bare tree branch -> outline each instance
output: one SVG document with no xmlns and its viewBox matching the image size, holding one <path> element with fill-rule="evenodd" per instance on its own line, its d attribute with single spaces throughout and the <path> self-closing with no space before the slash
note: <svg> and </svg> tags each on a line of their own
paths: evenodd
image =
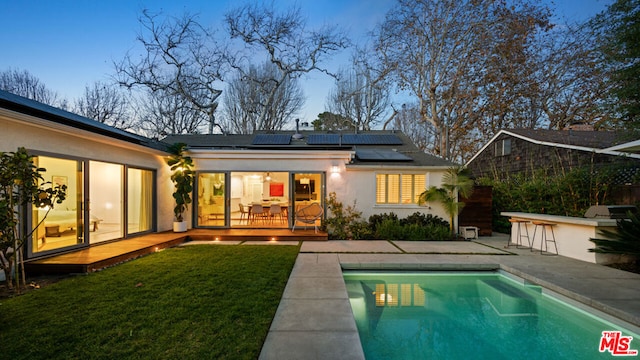
<svg viewBox="0 0 640 360">
<path fill-rule="evenodd" d="M 213 132 L 215 124 L 215 114 L 218 104 L 218 98 L 222 92 L 220 84 L 228 58 L 224 47 L 217 44 L 213 36 L 198 23 L 195 16 L 186 14 L 179 18 L 168 18 L 161 20 L 158 15 L 144 9 L 139 21 L 148 34 L 140 35 L 137 40 L 145 47 L 146 53 L 138 59 L 129 54 L 119 63 L 115 64 L 119 84 L 129 88 L 140 87 L 172 97 L 181 97 L 191 104 L 191 109 L 205 114 L 209 120 L 209 132 Z M 179 126 L 183 130 L 194 126 L 183 127 Z"/>
<path fill-rule="evenodd" d="M 271 86 L 258 115 L 259 123 L 268 124 L 269 112 L 273 111 L 279 89 L 292 79 L 296 79 L 304 74 L 314 71 L 319 71 L 328 74 L 332 73 L 321 64 L 338 51 L 347 47 L 349 40 L 335 27 L 325 27 L 316 31 L 310 31 L 306 30 L 299 8 L 291 8 L 282 13 L 277 13 L 274 8 L 261 5 L 249 4 L 234 9 L 225 15 L 225 21 L 231 38 L 241 40 L 252 54 L 252 58 L 259 56 L 259 52 L 263 52 L 270 63 L 274 65 L 277 70 L 271 79 L 273 86 Z M 251 67 L 240 62 L 233 66 L 241 72 Z M 264 79 L 252 79 L 250 73 L 242 72 L 243 78 L 258 82 Z M 246 61 L 249 57 L 239 58 Z"/>
</svg>

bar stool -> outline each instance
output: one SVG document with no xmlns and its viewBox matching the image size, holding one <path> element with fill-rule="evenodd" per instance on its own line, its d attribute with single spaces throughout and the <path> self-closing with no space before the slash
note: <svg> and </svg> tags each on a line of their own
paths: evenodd
<svg viewBox="0 0 640 360">
<path fill-rule="evenodd" d="M 547 253 L 549 255 L 554 255 L 554 254 L 548 252 L 548 242 L 553 242 L 555 249 L 555 256 L 558 255 L 557 243 L 556 242 L 555 235 L 552 227 L 558 224 L 548 222 L 540 221 L 534 221 L 532 222 L 535 226 L 533 240 L 535 244 L 535 237 L 538 226 L 542 226 L 541 237 L 540 253 L 543 254 Z M 551 229 L 551 239 L 547 235 L 547 229 Z M 533 251 L 533 246 L 530 250 Z M 544 244 L 544 250 L 542 249 Z"/>
<path fill-rule="evenodd" d="M 512 242 L 516 244 L 516 248 L 520 249 L 524 249 L 528 248 L 531 249 L 532 247 L 531 241 L 529 237 L 527 225 L 530 222 L 527 220 L 509 218 L 509 222 L 513 224 L 517 224 L 516 238 L 513 240 L 513 230 L 509 241 L 508 239 L 507 248 L 508 248 Z M 523 238 L 526 238 L 528 246 L 525 246 L 522 241 Z M 521 230 L 521 225 L 524 225 L 525 233 L 523 234 Z"/>
</svg>

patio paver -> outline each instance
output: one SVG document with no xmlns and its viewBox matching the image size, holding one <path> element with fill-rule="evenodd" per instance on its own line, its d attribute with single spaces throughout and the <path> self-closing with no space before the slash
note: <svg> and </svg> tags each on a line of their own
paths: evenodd
<svg viewBox="0 0 640 360">
<path fill-rule="evenodd" d="M 302 246 L 300 252 L 312 252 L 321 253 L 325 252 L 336 253 L 364 252 L 369 253 L 401 253 L 402 251 L 393 245 L 391 242 L 382 240 L 365 241 L 332 240 L 334 241 L 318 242 L 309 242 L 305 241 Z"/>
<path fill-rule="evenodd" d="M 410 253 L 422 253 L 445 254 L 451 253 L 484 254 L 489 254 L 506 255 L 510 254 L 509 252 L 473 242 L 459 241 L 454 242 L 448 241 L 393 241 L 394 244 L 405 252 Z"/>
</svg>

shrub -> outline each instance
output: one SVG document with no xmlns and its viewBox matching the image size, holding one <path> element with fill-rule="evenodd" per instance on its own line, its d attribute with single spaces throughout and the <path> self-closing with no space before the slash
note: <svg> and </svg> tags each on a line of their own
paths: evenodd
<svg viewBox="0 0 640 360">
<path fill-rule="evenodd" d="M 402 225 L 403 231 L 403 236 L 405 240 L 417 240 L 415 241 L 424 240 L 428 240 L 428 227 L 413 223 Z"/>
<path fill-rule="evenodd" d="M 493 189 L 492 227 L 494 231 L 507 233 L 511 230 L 508 220 L 499 213 L 508 211 L 582 217 L 587 209 L 592 205 L 610 203 L 612 185 L 619 183 L 622 172 L 636 165 L 622 161 L 613 164 L 597 167 L 590 165 L 565 169 L 555 167 L 551 169 L 540 169 L 524 173 L 488 177 L 477 179 L 476 183 L 480 185 L 490 185 Z M 638 181 L 637 177 L 633 177 L 630 181 Z"/>
<path fill-rule="evenodd" d="M 596 238 L 591 238 L 590 241 L 594 243 L 595 247 L 589 249 L 589 252 L 601 253 L 606 254 L 622 255 L 629 258 L 626 263 L 624 261 L 618 264 L 614 263 L 610 265 L 640 274 L 640 214 L 628 213 L 629 219 L 621 219 L 617 220 L 617 226 L 616 231 L 602 230 L 602 235 L 608 239 Z"/>
<path fill-rule="evenodd" d="M 440 225 L 432 224 L 434 225 L 428 225 L 425 229 L 426 233 L 425 240 L 440 241 L 453 240 L 450 230 L 448 225 Z"/>
<path fill-rule="evenodd" d="M 440 217 L 430 214 L 425 214 L 420 212 L 416 212 L 406 218 L 400 220 L 402 225 L 409 225 L 414 224 L 422 226 L 439 225 L 449 227 L 449 222 Z"/>
<path fill-rule="evenodd" d="M 361 212 L 356 210 L 355 205 L 344 207 L 342 203 L 337 200 L 335 192 L 331 192 L 328 199 L 326 200 L 330 215 L 326 217 L 322 226 L 328 233 L 330 239 L 358 239 L 354 236 L 354 232 L 359 236 L 364 235 L 365 231 L 361 230 L 364 226 L 360 223 L 364 221 L 361 218 Z"/>
<path fill-rule="evenodd" d="M 451 240 L 451 236 L 449 228 L 449 223 L 445 220 L 437 216 L 417 212 L 405 218 L 399 219 L 395 213 L 372 215 L 369 219 L 369 223 L 376 239 L 393 240 Z"/>
<path fill-rule="evenodd" d="M 588 250 L 591 252 L 613 254 L 619 254 L 630 255 L 640 259 L 640 214 L 628 213 L 629 219 L 621 219 L 617 220 L 617 227 L 616 231 L 602 230 L 602 234 L 608 239 L 601 239 L 593 238 L 589 239 L 597 246 Z"/>
<path fill-rule="evenodd" d="M 336 239 L 365 240 L 372 239 L 395 240 L 451 240 L 451 235 L 449 229 L 449 222 L 437 216 L 417 212 L 403 219 L 399 219 L 395 213 L 378 214 L 370 216 L 368 221 L 363 220 L 360 212 L 356 210 L 355 205 L 346 207 L 336 199 L 336 194 L 332 192 L 326 200 L 329 213 L 323 224 L 323 229 L 327 231 L 330 239 Z"/>
<path fill-rule="evenodd" d="M 398 216 L 394 213 L 393 212 L 388 214 L 387 213 L 370 215 L 369 220 L 369 224 L 371 228 L 373 233 L 376 233 L 378 228 L 383 222 L 387 220 L 394 221 L 398 222 Z"/>
<path fill-rule="evenodd" d="M 375 231 L 375 236 L 377 239 L 394 240 L 403 240 L 405 233 L 403 227 L 398 220 L 390 217 L 384 219 L 377 227 Z"/>
<path fill-rule="evenodd" d="M 362 220 L 352 222 L 348 225 L 348 229 L 352 236 L 352 239 L 357 240 L 369 240 L 375 238 L 374 233 L 369 225 L 368 221 Z"/>
</svg>

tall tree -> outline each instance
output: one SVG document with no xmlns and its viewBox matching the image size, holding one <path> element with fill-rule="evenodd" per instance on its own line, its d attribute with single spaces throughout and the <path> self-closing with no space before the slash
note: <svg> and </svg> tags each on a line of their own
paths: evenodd
<svg viewBox="0 0 640 360">
<path fill-rule="evenodd" d="M 330 93 L 327 99 L 327 108 L 332 112 L 353 120 L 356 127 L 362 130 L 369 130 L 383 119 L 389 111 L 390 101 L 390 92 L 384 72 L 377 69 L 368 61 L 368 53 L 359 52 L 353 57 L 351 69 L 341 71 L 336 80 L 335 87 Z"/>
<path fill-rule="evenodd" d="M 5 91 L 37 101 L 45 104 L 62 108 L 66 108 L 67 104 L 66 100 L 61 99 L 58 93 L 46 87 L 44 83 L 35 76 L 26 70 L 9 69 L 0 73 L 0 89 Z"/>
<path fill-rule="evenodd" d="M 287 86 L 288 82 L 312 71 L 318 71 L 331 74 L 329 70 L 324 66 L 323 62 L 348 45 L 348 39 L 334 26 L 327 26 L 318 30 L 308 31 L 298 8 L 293 8 L 281 13 L 277 12 L 273 6 L 249 4 L 231 10 L 225 16 L 225 22 L 231 38 L 239 40 L 245 45 L 248 52 L 245 57 L 240 57 L 235 66 L 241 72 L 244 79 L 258 83 L 263 83 L 267 79 L 253 78 L 251 73 L 246 71 L 252 68 L 246 65 L 250 58 L 255 58 L 264 55 L 275 67 L 276 71 L 269 81 L 268 91 L 258 114 L 259 122 L 266 123 L 278 100 L 278 94 L 281 88 Z"/>
<path fill-rule="evenodd" d="M 407 104 L 403 104 L 396 114 L 392 121 L 385 125 L 382 129 L 392 129 L 399 130 L 406 134 L 419 149 L 423 151 L 426 151 L 429 145 L 433 143 L 435 138 L 434 129 L 430 124 L 420 121 L 420 112 L 418 104 L 414 103 L 409 103 Z"/>
<path fill-rule="evenodd" d="M 85 86 L 84 95 L 75 101 L 74 110 L 78 114 L 111 126 L 124 130 L 131 129 L 133 125 L 130 113 L 129 101 L 126 96 L 116 85 L 99 82 L 95 82 L 94 84 Z"/>
<path fill-rule="evenodd" d="M 249 69 L 237 73 L 228 83 L 223 98 L 224 127 L 234 133 L 249 134 L 257 130 L 281 130 L 301 108 L 305 101 L 303 93 L 297 78 L 288 77 L 278 86 L 275 80 L 279 75 L 277 67 L 272 62 L 266 62 L 261 66 L 249 65 Z"/>
<path fill-rule="evenodd" d="M 608 122 L 608 117 L 601 107 L 603 101 L 607 96 L 609 75 L 602 63 L 601 57 L 596 49 L 592 45 L 592 39 L 584 26 L 568 24 L 554 28 L 551 32 L 541 34 L 540 38 L 531 48 L 531 56 L 527 66 L 535 71 L 530 73 L 533 85 L 523 97 L 531 104 L 532 117 L 539 114 L 537 126 L 561 130 L 574 123 L 582 123 L 592 125 L 597 128 Z"/>
<path fill-rule="evenodd" d="M 640 74 L 640 0 L 617 0 L 604 11 L 593 18 L 590 24 L 598 37 L 598 41 L 603 53 L 605 61 L 612 73 L 612 84 L 611 91 L 614 109 L 623 122 L 625 127 L 640 130 L 640 84 L 639 80 Z"/>
<path fill-rule="evenodd" d="M 153 138 L 161 138 L 168 135 L 177 134 L 193 134 L 202 132 L 209 120 L 206 114 L 199 109 L 194 107 L 192 103 L 183 97 L 174 93 L 169 90 L 158 90 L 154 91 L 148 90 L 148 93 L 143 96 L 137 101 L 139 110 L 138 119 L 135 128 L 144 135 Z"/>
<path fill-rule="evenodd" d="M 357 124 L 351 119 L 347 117 L 329 112 L 325 112 L 318 114 L 318 117 L 312 123 L 313 127 L 315 131 L 352 131 L 357 132 L 358 128 Z"/>
<path fill-rule="evenodd" d="M 398 5 L 390 11 L 375 32 L 378 55 L 390 71 L 399 88 L 416 97 L 419 106 L 421 121 L 430 123 L 436 129 L 437 143 L 433 145 L 433 152 L 445 158 L 452 158 L 463 150 L 450 151 L 455 147 L 455 140 L 465 138 L 476 128 L 476 123 L 481 120 L 476 113 L 483 75 L 487 68 L 486 62 L 498 49 L 510 50 L 516 42 L 526 43 L 539 25 L 545 25 L 548 14 L 543 9 L 530 5 L 524 0 L 507 5 L 503 1 L 495 0 L 476 1 L 468 0 L 444 0 L 440 1 L 420 0 L 398 0 Z M 504 32 L 505 22 L 524 22 L 528 26 L 518 31 Z M 501 48 L 496 45 L 502 42 L 510 42 L 510 46 Z"/>
<path fill-rule="evenodd" d="M 162 19 L 159 14 L 154 14 L 145 9 L 138 20 L 147 34 L 138 36 L 138 40 L 143 46 L 147 53 L 139 57 L 129 54 L 120 62 L 114 64 L 116 69 L 118 83 L 129 88 L 139 87 L 171 97 L 171 101 L 189 103 L 189 108 L 202 113 L 209 120 L 209 133 L 213 132 L 215 125 L 215 113 L 222 90 L 220 89 L 226 62 L 225 46 L 217 43 L 213 35 L 200 25 L 195 15 L 185 14 L 180 18 L 169 17 Z M 191 124 L 187 126 L 178 125 L 172 128 L 184 131 L 198 128 Z M 198 117 L 193 121 L 199 121 Z"/>
</svg>

